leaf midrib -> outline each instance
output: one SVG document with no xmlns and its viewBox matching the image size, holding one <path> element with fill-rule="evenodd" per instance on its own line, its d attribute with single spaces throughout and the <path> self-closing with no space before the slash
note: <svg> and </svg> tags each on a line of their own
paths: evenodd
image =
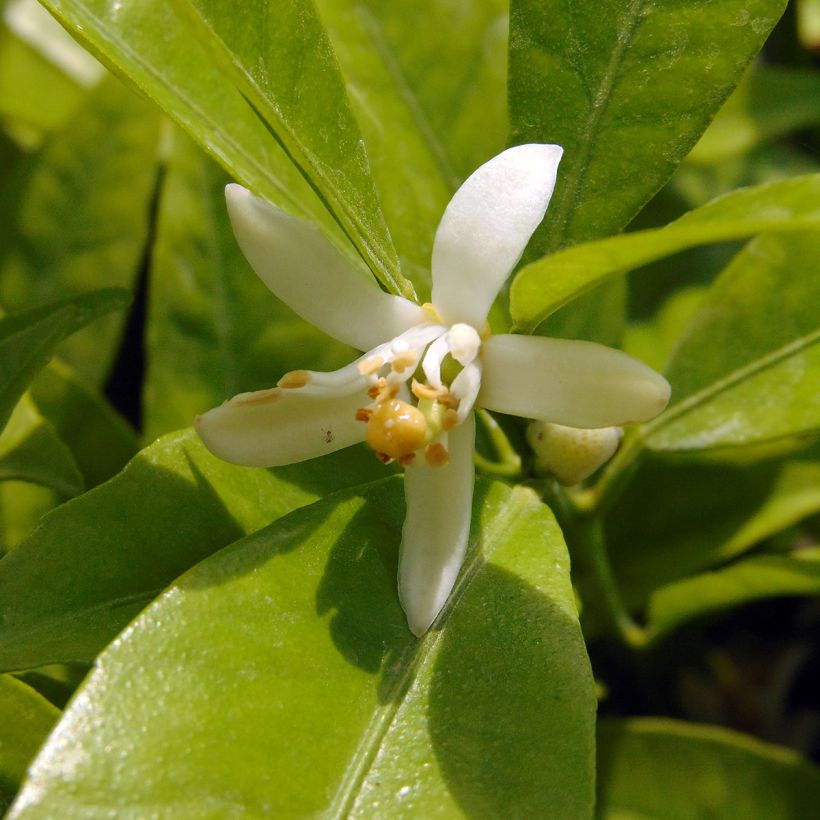
<svg viewBox="0 0 820 820">
<path fill-rule="evenodd" d="M 617 27 L 618 31 L 623 30 L 623 36 L 617 38 L 617 43 L 611 54 L 610 60 L 604 73 L 601 78 L 582 132 L 586 137 L 577 148 L 577 159 L 569 171 L 567 182 L 563 187 L 559 201 L 552 206 L 559 214 L 554 234 L 556 239 L 553 248 L 565 246 L 571 218 L 581 198 L 581 192 L 589 167 L 589 160 L 597 145 L 600 134 L 599 125 L 608 107 L 624 57 L 634 38 L 646 0 L 632 0 L 624 15 L 620 20 Z M 589 90 L 589 84 L 585 75 L 581 77 L 585 87 Z"/>
<path fill-rule="evenodd" d="M 385 696 L 385 705 L 378 709 L 366 728 L 329 806 L 326 817 L 330 820 L 341 820 L 349 816 L 384 740 L 388 735 L 401 709 L 412 689 L 411 683 L 438 654 L 436 650 L 444 634 L 444 630 L 435 628 L 447 622 L 448 617 L 480 569 L 495 552 L 490 546 L 498 540 L 499 536 L 512 527 L 531 502 L 527 492 L 513 490 L 503 513 L 495 518 L 489 532 L 481 538 L 463 568 L 446 605 L 425 637 L 410 644 L 401 657 L 404 673 L 397 678 Z"/>
</svg>

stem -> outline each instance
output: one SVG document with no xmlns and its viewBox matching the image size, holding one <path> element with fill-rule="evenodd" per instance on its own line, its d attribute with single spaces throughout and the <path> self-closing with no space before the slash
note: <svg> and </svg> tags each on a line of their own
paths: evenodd
<svg viewBox="0 0 820 820">
<path fill-rule="evenodd" d="M 495 452 L 499 460 L 495 462 L 489 460 L 476 451 L 474 455 L 474 462 L 479 468 L 488 473 L 510 478 L 518 477 L 521 472 L 521 457 L 511 444 L 505 433 L 488 411 L 479 408 L 476 412 L 486 431 Z"/>
<path fill-rule="evenodd" d="M 586 491 L 583 506 L 584 512 L 588 514 L 594 513 L 601 514 L 610 509 L 624 488 L 638 461 L 643 452 L 643 444 L 644 436 L 640 432 L 628 439 L 615 456 L 604 469 L 602 474 L 595 486 Z"/>
</svg>

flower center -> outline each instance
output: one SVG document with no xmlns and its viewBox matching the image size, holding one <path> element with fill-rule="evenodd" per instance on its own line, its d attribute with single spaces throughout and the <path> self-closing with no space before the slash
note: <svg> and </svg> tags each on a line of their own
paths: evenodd
<svg viewBox="0 0 820 820">
<path fill-rule="evenodd" d="M 365 440 L 383 462 L 396 460 L 405 467 L 415 462 L 422 450 L 426 464 L 442 467 L 449 459 L 448 432 L 463 420 L 472 409 L 480 386 L 481 363 L 478 358 L 481 342 L 480 336 L 471 326 L 459 323 L 448 328 L 439 324 L 425 323 L 409 330 L 390 342 L 375 349 L 362 358 L 357 365 L 358 373 L 367 380 L 371 404 L 357 410 L 356 418 L 366 424 Z"/>
</svg>

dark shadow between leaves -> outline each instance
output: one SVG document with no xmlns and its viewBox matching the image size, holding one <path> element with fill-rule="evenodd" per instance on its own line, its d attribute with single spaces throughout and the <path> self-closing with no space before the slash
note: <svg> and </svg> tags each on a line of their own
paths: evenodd
<svg viewBox="0 0 820 820">
<path fill-rule="evenodd" d="M 429 721 L 435 754 L 453 796 L 468 817 L 540 817 L 571 818 L 589 816 L 594 793 L 594 699 L 590 672 L 577 622 L 537 590 L 510 573 L 488 564 L 477 571 L 465 596 L 453 610 L 441 637 L 443 641 L 434 670 L 429 698 Z"/>
</svg>

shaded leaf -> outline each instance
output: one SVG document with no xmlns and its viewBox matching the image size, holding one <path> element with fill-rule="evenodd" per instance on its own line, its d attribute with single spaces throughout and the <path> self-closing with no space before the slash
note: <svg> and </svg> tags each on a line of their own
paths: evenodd
<svg viewBox="0 0 820 820">
<path fill-rule="evenodd" d="M 397 552 L 403 511 L 401 480 L 396 478 L 336 495 L 296 512 L 207 560 L 177 582 L 103 655 L 36 764 L 11 818 L 126 811 L 138 801 L 178 815 L 191 807 L 216 815 L 335 816 L 553 816 L 588 819 L 592 813 L 594 688 L 575 614 L 566 549 L 551 514 L 530 491 L 480 483 L 474 534 L 479 539 L 440 627 L 418 641 L 408 632 L 396 593 Z M 66 745 L 83 752 L 70 772 L 62 763 Z M 225 766 L 225 749 L 231 749 L 232 766 Z"/>
<path fill-rule="evenodd" d="M 0 668 L 11 670 L 32 668 L 53 662 L 89 662 L 152 599 L 176 577 L 207 556 L 289 511 L 341 487 L 357 484 L 384 473 L 383 468 L 368 450 L 358 448 L 274 471 L 236 467 L 212 457 L 191 430 L 166 436 L 147 448 L 112 480 L 53 511 L 30 537 L 0 561 Z"/>
<path fill-rule="evenodd" d="M 147 237 L 150 203 L 157 167 L 158 118 L 152 109 L 112 78 L 93 91 L 66 126 L 54 134 L 38 153 L 8 181 L 2 192 L 2 256 L 0 260 L 0 298 L 7 309 L 20 309 L 44 300 L 109 285 L 132 286 L 139 271 Z M 125 316 L 111 317 L 71 340 L 60 352 L 83 377 L 96 384 L 104 379 L 115 356 Z"/>
<path fill-rule="evenodd" d="M 630 818 L 675 818 L 679 820 L 700 820 L 707 817 L 741 817 L 745 820 L 797 820 L 813 816 L 820 796 L 820 771 L 791 750 L 762 742 L 736 732 L 670 720 L 648 718 L 621 721 L 609 720 L 601 722 L 598 735 L 599 786 L 598 804 L 600 816 L 606 820 L 626 820 Z"/>
<path fill-rule="evenodd" d="M 59 504 L 60 499 L 54 491 L 44 487 L 26 482 L 7 481 L 0 483 L 0 557 L 13 548 L 33 531 L 40 519 L 45 513 Z"/>
<path fill-rule="evenodd" d="M 387 226 L 384 222 L 357 121 L 351 111 L 336 58 L 326 32 L 311 0 L 281 0 L 273 7 L 265 0 L 244 0 L 240 13 L 232 0 L 177 0 L 175 7 L 191 20 L 205 45 L 239 89 L 270 126 L 271 130 L 318 190 L 380 280 L 391 291 L 413 298 L 413 288 L 398 270 L 398 261 Z"/>
<path fill-rule="evenodd" d="M 70 451 L 60 439 L 54 429 L 40 414 L 28 396 L 24 395 L 17 405 L 0 437 L 0 481 L 17 480 L 27 481 L 49 487 L 66 498 L 82 492 L 84 486 L 83 477 Z"/>
<path fill-rule="evenodd" d="M 698 245 L 739 240 L 764 232 L 797 232 L 820 229 L 820 175 L 814 174 L 737 191 L 721 197 L 687 214 L 664 228 L 640 231 L 580 245 L 546 257 L 523 268 L 511 284 L 511 308 L 512 319 L 521 330 L 530 331 L 558 308 L 613 276 Z"/>
<path fill-rule="evenodd" d="M 7 675 L 1 675 L 0 680 L 0 745 L 0 811 L 4 811 L 11 803 L 25 775 L 26 769 L 59 717 L 59 711 L 29 686 Z"/>
<path fill-rule="evenodd" d="M 359 354 L 315 329 L 276 299 L 248 266 L 232 234 L 222 191 L 227 179 L 222 171 L 185 137 L 176 135 L 161 194 L 156 241 L 153 247 L 147 337 L 148 368 L 144 389 L 144 424 L 148 438 L 191 424 L 194 417 L 237 393 L 270 387 L 286 372 L 301 368 L 333 370 L 352 360 Z"/>
<path fill-rule="evenodd" d="M 510 107 L 512 143 L 541 142 L 558 143 L 566 149 L 557 185 L 547 216 L 538 231 L 533 249 L 543 253 L 620 231 L 669 177 L 739 80 L 745 67 L 758 52 L 786 6 L 786 0 L 726 0 L 720 4 L 704 3 L 671 4 L 652 0 L 602 4 L 593 0 L 511 0 Z"/>
<path fill-rule="evenodd" d="M 42 369 L 53 354 L 57 345 L 69 336 L 105 314 L 123 308 L 128 302 L 127 292 L 117 288 L 112 288 L 63 299 L 13 314 L 0 317 L 0 430 L 4 426 L 21 396 L 38 371 Z"/>
</svg>

